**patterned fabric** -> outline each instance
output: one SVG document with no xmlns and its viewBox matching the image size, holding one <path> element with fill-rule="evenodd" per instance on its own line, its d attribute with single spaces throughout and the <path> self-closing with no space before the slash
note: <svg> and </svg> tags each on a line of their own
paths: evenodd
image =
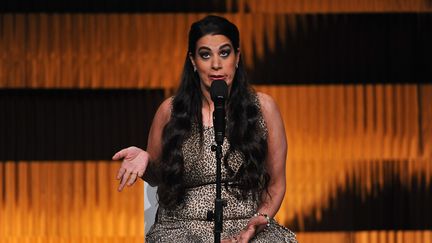
<svg viewBox="0 0 432 243">
<path fill-rule="evenodd" d="M 214 201 L 216 194 L 215 184 L 216 178 L 216 163 L 215 154 L 211 149 L 211 145 L 215 144 L 214 139 L 214 131 L 213 127 L 204 127 L 203 136 L 203 147 L 200 146 L 200 135 L 198 127 L 194 125 L 191 134 L 185 141 L 182 148 L 184 159 L 184 177 L 186 188 L 185 203 L 174 210 L 169 210 L 159 207 L 155 222 L 146 237 L 146 242 L 174 242 L 178 243 L 201 242 L 214 242 L 214 221 L 207 221 L 207 210 L 214 210 Z M 223 209 L 223 231 L 221 234 L 221 239 L 228 238 L 238 234 L 247 224 L 249 220 L 256 212 L 258 205 L 250 198 L 246 200 L 239 200 L 222 185 L 222 198 L 226 200 L 227 204 Z M 286 228 L 278 224 L 275 220 L 271 220 L 270 226 L 253 238 L 251 242 L 296 242 L 295 234 Z M 228 163 L 234 171 L 238 170 L 243 161 L 242 154 L 235 152 L 228 157 Z M 260 120 L 260 125 L 263 136 L 267 136 L 267 129 L 265 125 L 264 120 L 261 115 Z M 222 164 L 222 181 L 227 181 L 228 177 L 227 169 Z M 229 147 L 229 143 L 225 138 L 222 149 L 224 156 Z"/>
</svg>

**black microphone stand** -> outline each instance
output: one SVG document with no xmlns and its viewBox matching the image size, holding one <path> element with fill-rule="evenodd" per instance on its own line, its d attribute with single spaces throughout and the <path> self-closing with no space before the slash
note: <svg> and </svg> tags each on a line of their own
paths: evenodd
<svg viewBox="0 0 432 243">
<path fill-rule="evenodd" d="M 215 137 L 216 145 L 212 145 L 211 149 L 216 153 L 216 191 L 215 206 L 214 213 L 210 210 L 207 215 L 208 220 L 214 219 L 214 243 L 221 243 L 221 234 L 223 230 L 223 207 L 226 206 L 226 201 L 221 198 L 221 191 L 222 187 L 221 182 L 222 147 L 224 139 L 225 129 L 225 111 L 224 107 L 227 94 L 227 85 L 224 80 L 217 80 L 212 83 L 210 93 L 211 93 L 211 97 L 214 103 L 213 120 L 213 124 L 215 133 Z"/>
<path fill-rule="evenodd" d="M 216 243 L 220 243 L 221 239 L 221 234 L 223 230 L 223 206 L 225 206 L 226 202 L 221 197 L 221 171 L 222 149 L 222 143 L 217 142 L 216 145 L 212 145 L 212 149 L 216 154 L 216 189 L 215 207 L 214 218 L 214 242 Z"/>
<path fill-rule="evenodd" d="M 213 113 L 213 123 L 215 131 L 215 137 L 216 145 L 212 145 L 211 149 L 215 152 L 216 158 L 216 189 L 215 208 L 214 215 L 210 210 L 210 218 L 213 218 L 214 222 L 214 243 L 221 243 L 221 234 L 223 230 L 223 208 L 226 204 L 225 200 L 221 199 L 221 181 L 222 147 L 224 138 L 225 122 L 225 113 L 223 108 L 224 104 L 224 100 L 218 100 L 214 102 L 215 106 L 215 109 Z"/>
</svg>

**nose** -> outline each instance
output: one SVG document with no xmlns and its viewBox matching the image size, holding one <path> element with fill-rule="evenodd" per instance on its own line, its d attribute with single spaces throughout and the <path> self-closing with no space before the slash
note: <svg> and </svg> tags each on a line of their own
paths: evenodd
<svg viewBox="0 0 432 243">
<path fill-rule="evenodd" d="M 218 57 L 216 57 L 212 59 L 212 61 L 211 65 L 212 69 L 217 70 L 221 69 L 222 67 L 222 62 L 220 58 Z"/>
</svg>

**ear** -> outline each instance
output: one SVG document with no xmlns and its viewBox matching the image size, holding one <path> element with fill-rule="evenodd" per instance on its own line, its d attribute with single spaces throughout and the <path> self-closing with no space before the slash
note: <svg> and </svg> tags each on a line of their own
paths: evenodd
<svg viewBox="0 0 432 243">
<path fill-rule="evenodd" d="M 237 48 L 236 57 L 236 66 L 238 66 L 240 59 L 240 48 Z"/>
<path fill-rule="evenodd" d="M 196 67 L 196 66 L 193 56 L 191 52 L 189 52 L 189 58 L 193 66 Z"/>
</svg>

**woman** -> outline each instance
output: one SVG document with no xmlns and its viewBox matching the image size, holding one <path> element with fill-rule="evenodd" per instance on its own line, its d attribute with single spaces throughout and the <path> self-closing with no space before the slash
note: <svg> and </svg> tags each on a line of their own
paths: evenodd
<svg viewBox="0 0 432 243">
<path fill-rule="evenodd" d="M 165 100 L 157 110 L 150 130 L 147 151 L 132 147 L 121 150 L 112 157 L 116 160 L 124 159 L 117 177 L 120 181 L 119 190 L 132 185 L 139 176 L 150 184 L 158 187 L 159 207 L 155 222 L 146 237 L 146 242 L 213 242 L 213 221 L 207 221 L 207 210 L 214 210 L 215 188 L 215 156 L 210 147 L 214 142 L 214 131 L 212 127 L 212 115 L 214 105 L 210 97 L 210 88 L 213 81 L 224 80 L 228 87 L 226 137 L 223 144 L 222 197 L 228 202 L 224 209 L 224 222 L 222 236 L 223 242 L 296 242 L 295 235 L 272 219 L 280 207 L 285 191 L 285 163 L 287 147 L 283 123 L 278 109 L 271 97 L 261 93 L 255 93 L 248 84 L 239 49 L 239 33 L 236 26 L 224 18 L 216 16 L 208 16 L 192 25 L 189 34 L 189 44 L 179 89 L 175 97 Z"/>
</svg>

